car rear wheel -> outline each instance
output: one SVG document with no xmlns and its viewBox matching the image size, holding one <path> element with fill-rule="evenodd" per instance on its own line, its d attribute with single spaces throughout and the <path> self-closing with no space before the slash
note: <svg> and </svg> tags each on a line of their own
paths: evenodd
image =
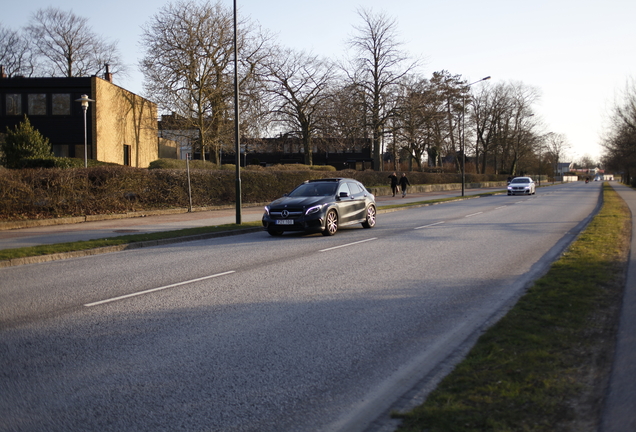
<svg viewBox="0 0 636 432">
<path fill-rule="evenodd" d="M 365 223 L 364 221 L 362 224 L 363 228 L 371 228 L 375 226 L 376 222 L 376 210 L 375 206 L 371 205 L 367 208 Z"/>
<path fill-rule="evenodd" d="M 330 210 L 327 214 L 326 218 L 325 229 L 321 232 L 325 236 L 331 236 L 335 234 L 338 228 L 338 216 L 335 210 Z"/>
</svg>

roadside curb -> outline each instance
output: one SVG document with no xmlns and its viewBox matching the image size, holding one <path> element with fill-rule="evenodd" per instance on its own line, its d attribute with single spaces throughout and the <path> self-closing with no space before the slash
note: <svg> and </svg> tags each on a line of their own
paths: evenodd
<svg viewBox="0 0 636 432">
<path fill-rule="evenodd" d="M 147 217 L 148 216 L 157 216 L 177 214 L 190 213 L 189 208 L 175 208 L 171 209 L 167 209 L 144 211 L 121 213 L 94 215 L 89 215 L 48 219 L 32 219 L 20 221 L 14 221 L 0 222 L 0 231 L 7 230 L 47 226 L 73 224 L 97 221 Z M 213 206 L 193 208 L 191 212 L 203 212 L 208 211 L 234 209 L 235 205 L 223 205 L 219 206 Z M 262 207 L 268 203 L 250 203 L 243 208 Z"/>
</svg>

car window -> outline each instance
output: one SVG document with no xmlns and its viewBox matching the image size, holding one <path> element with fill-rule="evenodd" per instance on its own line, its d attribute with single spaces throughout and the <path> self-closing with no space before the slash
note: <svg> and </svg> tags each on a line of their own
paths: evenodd
<svg viewBox="0 0 636 432">
<path fill-rule="evenodd" d="M 370 193 L 372 192 L 368 190 L 363 184 L 358 182 L 357 185 L 359 186 L 363 193 Z"/>
<path fill-rule="evenodd" d="M 347 183 L 352 194 L 359 194 L 362 192 L 359 186 L 355 183 L 350 182 L 348 183 Z"/>
<path fill-rule="evenodd" d="M 334 195 L 336 185 L 327 183 L 306 183 L 299 186 L 291 192 L 287 196 L 294 197 L 325 196 Z"/>
<path fill-rule="evenodd" d="M 341 192 L 346 192 L 350 195 L 351 193 L 348 186 L 347 187 L 347 183 L 342 183 L 338 189 L 338 191 L 337 195 L 339 196 Z"/>
<path fill-rule="evenodd" d="M 522 178 L 512 179 L 512 183 L 529 183 L 529 179 L 525 178 L 527 179 Z"/>
<path fill-rule="evenodd" d="M 324 184 L 319 184 L 317 185 L 318 191 L 319 196 L 327 196 L 334 195 L 335 190 L 336 186 L 335 184 L 323 183 Z"/>
</svg>

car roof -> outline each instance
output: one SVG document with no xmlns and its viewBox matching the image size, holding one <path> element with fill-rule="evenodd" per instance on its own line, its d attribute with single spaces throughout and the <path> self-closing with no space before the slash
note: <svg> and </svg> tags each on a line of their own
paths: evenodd
<svg viewBox="0 0 636 432">
<path fill-rule="evenodd" d="M 347 178 L 326 178 L 322 179 L 315 179 L 306 181 L 306 183 L 326 182 L 332 182 L 351 181 L 356 181 L 358 180 Z"/>
</svg>

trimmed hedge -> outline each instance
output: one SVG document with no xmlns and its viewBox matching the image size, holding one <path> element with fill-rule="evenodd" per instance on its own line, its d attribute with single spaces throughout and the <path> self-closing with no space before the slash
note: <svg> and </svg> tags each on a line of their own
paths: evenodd
<svg viewBox="0 0 636 432">
<path fill-rule="evenodd" d="M 157 209 L 184 208 L 189 206 L 187 175 L 185 169 L 146 169 L 117 166 L 101 166 L 97 167 L 62 169 L 58 168 L 10 170 L 0 169 L 0 221 L 18 220 L 132 212 Z M 298 170 L 257 169 L 241 169 L 242 199 L 244 203 L 260 203 L 272 201 L 306 180 L 333 177 L 347 177 L 359 180 L 368 187 L 388 185 L 388 172 L 362 171 L 347 170 L 335 172 L 310 169 Z M 190 169 L 193 207 L 209 207 L 235 203 L 235 176 L 234 165 L 231 169 Z M 411 184 L 437 184 L 462 182 L 459 174 L 409 172 L 407 175 Z M 467 175 L 466 182 L 476 182 L 503 180 L 497 176 Z"/>
</svg>

